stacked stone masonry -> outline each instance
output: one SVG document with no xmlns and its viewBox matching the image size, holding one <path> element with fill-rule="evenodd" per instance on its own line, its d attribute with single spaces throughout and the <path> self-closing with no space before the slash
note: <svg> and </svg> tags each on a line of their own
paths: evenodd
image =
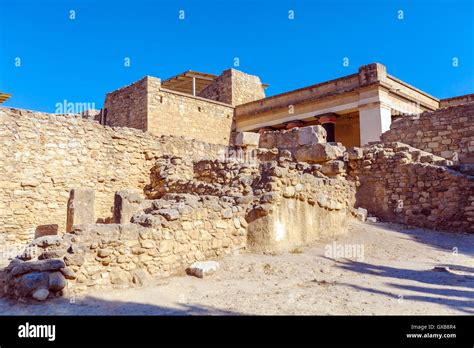
<svg viewBox="0 0 474 348">
<path fill-rule="evenodd" d="M 345 180 L 330 178 L 320 172 L 321 165 L 294 162 L 289 151 L 274 149 L 257 150 L 257 159 L 255 163 L 213 160 L 185 161 L 178 156 L 165 155 L 158 158 L 151 172 L 151 184 L 145 189 L 146 199 L 137 199 L 135 194 L 122 191 L 117 204 L 135 202 L 135 213 L 129 210 L 130 221 L 118 224 L 98 224 L 76 225 L 72 232 L 59 236 L 46 236 L 35 239 L 20 257 L 2 272 L 3 294 L 19 298 L 35 297 L 37 292 L 52 297 L 63 294 L 68 291 L 75 292 L 90 288 L 125 287 L 144 284 L 150 277 L 163 277 L 183 272 L 191 263 L 249 249 L 266 252 L 288 251 L 292 248 L 322 238 L 332 237 L 345 231 L 345 219 L 350 216 L 355 197 L 355 185 Z M 67 288 L 50 288 L 47 281 L 37 281 L 33 287 L 29 279 L 47 279 L 52 271 L 70 280 Z M 45 260 L 54 260 L 56 267 L 41 268 Z M 290 215 L 302 219 L 298 225 L 288 219 Z M 315 220 L 310 229 L 306 229 L 310 217 Z M 125 209 L 114 208 L 119 216 Z M 36 253 L 27 252 L 36 247 Z M 186 193 L 182 193 L 182 187 L 186 187 Z"/>
<path fill-rule="evenodd" d="M 391 129 L 382 135 L 382 142 L 402 142 L 414 147 L 457 162 L 464 163 L 474 163 L 474 102 L 449 107 L 432 112 L 426 112 L 416 116 L 404 116 L 395 121 L 391 125 Z"/>
<path fill-rule="evenodd" d="M 257 76 L 247 74 L 235 69 L 227 69 L 199 94 L 201 97 L 217 101 L 236 106 L 251 102 L 265 98 L 265 92 L 259 77 Z"/>
<path fill-rule="evenodd" d="M 347 230 L 347 219 L 360 215 L 363 207 L 383 220 L 436 229 L 474 233 L 474 177 L 457 170 L 450 160 L 399 142 L 388 142 L 360 148 L 347 148 L 337 143 L 326 143 L 326 132 L 320 125 L 283 131 L 265 132 L 260 136 L 238 136 L 243 157 L 233 148 L 166 136 L 159 137 L 133 129 L 114 129 L 86 119 L 2 109 L 0 113 L 0 136 L 5 145 L 1 150 L 1 194 L 0 219 L 7 241 L 30 241 L 28 248 L 0 273 L 0 289 L 3 295 L 41 300 L 69 292 L 83 291 L 89 288 L 126 287 L 143 284 L 151 277 L 163 277 L 184 272 L 193 262 L 217 258 L 222 255 L 246 251 L 270 253 L 287 252 L 318 239 L 331 239 Z M 85 215 L 73 210 L 72 219 L 90 219 L 93 215 L 105 223 L 71 224 L 70 233 L 32 239 L 39 225 L 55 225 L 64 230 L 68 198 L 68 209 L 89 209 Z M 91 203 L 95 206 L 94 215 L 90 209 Z"/>
<path fill-rule="evenodd" d="M 474 233 L 474 177 L 449 168 L 452 162 L 402 143 L 384 143 L 364 148 L 362 157 L 349 161 L 349 178 L 355 181 L 358 187 L 357 192 L 357 205 L 365 208 L 370 212 L 384 220 L 433 229 Z"/>
<path fill-rule="evenodd" d="M 111 93 L 107 94 L 104 104 L 103 117 L 102 123 L 114 127 L 130 127 L 146 131 L 158 136 L 164 135 L 180 136 L 213 144 L 228 145 L 230 140 L 230 135 L 232 130 L 234 109 L 231 105 L 162 88 L 160 79 L 148 76 L 141 80 Z"/>
<path fill-rule="evenodd" d="M 200 142 L 180 137 L 166 136 L 157 137 L 151 134 L 130 128 L 117 128 L 105 127 L 96 122 L 72 116 L 62 116 L 1 108 L 0 113 L 0 138 L 2 145 L 0 152 L 0 234 L 3 240 L 10 243 L 17 241 L 30 241 L 35 235 L 35 231 L 51 228 L 61 232 L 65 232 L 66 216 L 66 208 L 71 188 L 93 189 L 95 193 L 95 216 L 100 221 L 111 222 L 113 217 L 114 192 L 123 189 L 135 189 L 141 192 L 149 182 L 150 170 L 155 163 L 156 158 L 166 153 L 179 155 L 186 158 L 217 158 L 227 151 L 225 146 Z"/>
</svg>

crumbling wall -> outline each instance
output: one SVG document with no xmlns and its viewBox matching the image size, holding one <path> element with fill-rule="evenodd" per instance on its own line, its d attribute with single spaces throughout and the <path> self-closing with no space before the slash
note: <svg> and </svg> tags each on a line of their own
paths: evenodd
<svg viewBox="0 0 474 348">
<path fill-rule="evenodd" d="M 237 253 L 246 247 L 246 225 L 242 210 L 231 202 L 215 197 L 201 197 L 189 195 L 176 195 L 146 202 L 147 208 L 133 216 L 133 223 L 76 225 L 73 231 L 62 236 L 48 236 L 35 239 L 26 249 L 33 253 L 20 255 L 0 276 L 5 281 L 0 288 L 0 295 L 22 298 L 32 297 L 41 300 L 68 292 L 74 293 L 93 288 L 127 287 L 144 284 L 153 277 L 160 278 L 183 273 L 193 262 L 208 259 L 213 259 L 223 254 Z M 54 282 L 58 277 L 61 282 L 59 287 L 51 283 L 51 277 Z M 46 295 L 46 298 L 36 298 L 37 293 Z M 67 289 L 65 278 L 69 279 Z"/>
<path fill-rule="evenodd" d="M 11 243 L 17 241 L 30 241 L 38 228 L 45 228 L 49 226 L 61 232 L 65 231 L 66 217 L 66 206 L 69 196 L 69 191 L 74 188 L 87 188 L 94 189 L 96 193 L 96 217 L 104 221 L 112 221 L 113 212 L 114 192 L 128 187 L 142 191 L 149 182 L 150 170 L 155 163 L 156 158 L 166 153 L 179 155 L 188 159 L 219 158 L 227 150 L 225 146 L 204 143 L 179 137 L 165 136 L 157 137 L 145 132 L 129 128 L 110 128 L 86 119 L 2 108 L 0 112 L 0 140 L 2 144 L 0 151 L 0 233 L 2 240 Z"/>
<path fill-rule="evenodd" d="M 218 101 L 235 106 L 265 98 L 265 92 L 259 77 L 254 75 L 250 75 L 235 69 L 229 69 L 224 71 L 221 75 L 214 80 L 211 84 L 201 91 L 200 95 L 201 97 Z"/>
<path fill-rule="evenodd" d="M 247 210 L 246 219 L 249 225 L 247 242 L 249 249 L 258 252 L 286 252 L 319 239 L 327 239 L 347 232 L 347 222 L 354 211 L 355 195 L 355 185 L 347 180 L 328 177 L 321 172 L 322 166 L 318 164 L 296 163 L 286 157 L 280 157 L 278 161 L 268 162 L 262 165 L 262 176 L 255 186 L 253 191 L 260 194 L 257 200 L 253 201 Z"/>
<path fill-rule="evenodd" d="M 160 158 L 152 170 L 152 182 L 145 192 L 149 198 L 156 199 L 171 193 L 191 193 L 197 195 L 216 196 L 231 201 L 235 201 L 244 212 L 248 228 L 247 247 L 256 252 L 283 252 L 322 238 L 329 238 L 347 231 L 347 219 L 354 213 L 355 191 L 354 183 L 346 180 L 341 176 L 342 172 L 326 171 L 325 164 L 297 163 L 290 151 L 275 149 L 258 149 L 253 162 L 206 160 L 197 161 L 191 164 L 174 158 L 174 165 L 169 157 Z M 337 145 L 324 144 L 337 147 Z"/>
<path fill-rule="evenodd" d="M 474 233 L 474 177 L 451 169 L 447 167 L 451 162 L 431 154 L 401 143 L 386 143 L 363 148 L 363 157 L 349 161 L 349 177 L 357 183 L 357 205 L 365 208 L 370 212 L 387 221 L 396 222 L 433 229 Z"/>
<path fill-rule="evenodd" d="M 456 162 L 465 163 L 474 163 L 474 102 L 457 105 L 430 112 L 425 112 L 420 115 L 414 116 L 404 116 L 392 122 L 390 130 L 382 134 L 381 138 L 383 142 L 402 142 L 417 148 L 434 154 Z"/>
</svg>

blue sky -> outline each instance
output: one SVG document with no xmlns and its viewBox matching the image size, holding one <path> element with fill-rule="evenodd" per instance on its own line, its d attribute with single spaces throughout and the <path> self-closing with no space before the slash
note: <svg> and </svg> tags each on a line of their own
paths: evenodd
<svg viewBox="0 0 474 348">
<path fill-rule="evenodd" d="M 474 1 L 441 0 L 377 0 L 343 1 L 253 0 L 171 0 L 167 1 L 135 0 L 42 0 L 0 0 L 0 91 L 14 94 L 4 105 L 53 112 L 57 103 L 62 101 L 95 103 L 97 108 L 102 107 L 106 93 L 133 82 L 146 75 L 166 78 L 189 69 L 216 74 L 233 66 L 235 56 L 239 58 L 241 71 L 259 75 L 264 83 L 269 83 L 268 96 L 357 72 L 359 66 L 377 61 L 386 65 L 389 73 L 437 97 L 442 98 L 474 92 Z M 295 19 L 288 20 L 288 10 L 294 10 Z M 124 67 L 125 57 L 130 57 L 131 67 Z M 178 19 L 180 9 L 185 11 L 185 20 Z M 70 9 L 76 12 L 75 20 L 69 19 Z M 344 57 L 349 58 L 349 67 L 342 66 Z M 15 67 L 16 58 L 21 58 L 21 67 Z M 458 66 L 453 68 L 453 57 L 458 59 Z M 403 20 L 398 19 L 399 10 L 403 11 Z"/>
</svg>

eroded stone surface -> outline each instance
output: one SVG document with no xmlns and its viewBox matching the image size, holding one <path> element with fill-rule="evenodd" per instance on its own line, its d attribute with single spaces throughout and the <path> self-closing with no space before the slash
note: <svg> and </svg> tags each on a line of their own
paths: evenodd
<svg viewBox="0 0 474 348">
<path fill-rule="evenodd" d="M 204 278 L 209 276 L 216 272 L 219 268 L 220 266 L 218 262 L 216 261 L 204 261 L 200 262 L 196 262 L 191 265 L 187 270 L 187 274 L 195 276 L 199 278 Z"/>
</svg>

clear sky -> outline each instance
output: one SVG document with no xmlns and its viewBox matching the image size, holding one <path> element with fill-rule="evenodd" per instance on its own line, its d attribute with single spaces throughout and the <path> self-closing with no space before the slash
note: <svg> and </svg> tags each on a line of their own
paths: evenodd
<svg viewBox="0 0 474 348">
<path fill-rule="evenodd" d="M 95 103 L 101 109 L 106 93 L 149 75 L 164 79 L 187 70 L 193 70 L 216 74 L 234 65 L 234 58 L 239 58 L 240 66 L 236 68 L 248 73 L 259 75 L 264 83 L 269 83 L 268 96 L 357 72 L 359 66 L 374 62 L 384 63 L 389 73 L 439 98 L 474 93 L 474 0 L 407 0 L 362 0 L 358 1 L 286 0 L 161 0 L 104 0 L 0 0 L 0 91 L 14 94 L 4 105 L 53 112 L 57 102 Z M 289 10 L 294 10 L 294 19 L 289 19 Z M 124 64 L 127 57 L 131 60 L 128 68 Z M 343 66 L 344 58 L 348 58 L 349 66 Z M 71 11 L 75 11 L 75 19 L 70 19 Z M 178 18 L 182 9 L 185 19 Z"/>
</svg>

